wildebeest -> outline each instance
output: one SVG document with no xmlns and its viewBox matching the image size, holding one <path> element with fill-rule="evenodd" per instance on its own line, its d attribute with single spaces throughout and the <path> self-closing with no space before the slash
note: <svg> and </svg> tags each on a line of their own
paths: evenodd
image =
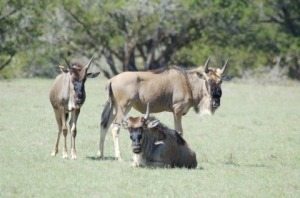
<svg viewBox="0 0 300 198">
<path fill-rule="evenodd" d="M 58 147 L 61 133 L 63 132 L 64 138 L 63 159 L 68 157 L 67 151 L 66 138 L 68 131 L 67 123 L 69 114 L 71 114 L 71 117 L 69 121 L 69 127 L 71 134 L 71 159 L 77 159 L 75 141 L 77 131 L 76 126 L 77 120 L 80 112 L 80 108 L 83 104 L 85 100 L 86 96 L 85 89 L 85 82 L 87 77 L 94 77 L 98 76 L 99 72 L 95 73 L 87 72 L 90 66 L 93 58 L 84 66 L 78 63 L 74 63 L 68 68 L 64 68 L 63 66 L 59 66 L 61 70 L 61 72 L 56 78 L 50 90 L 50 101 L 54 110 L 55 115 L 58 127 L 58 134 L 54 149 L 51 155 L 54 156 L 58 153 Z"/>
<path fill-rule="evenodd" d="M 130 134 L 130 138 L 132 142 L 132 150 L 134 154 L 133 159 L 133 166 L 142 166 L 165 167 L 178 167 L 195 168 L 197 165 L 196 154 L 189 147 L 186 142 L 180 134 L 175 130 L 171 129 L 167 127 L 154 117 L 149 117 L 149 108 L 148 106 L 146 114 L 144 117 L 129 117 L 125 123 L 126 128 L 128 128 Z"/>
<path fill-rule="evenodd" d="M 99 149 L 98 155 L 103 158 L 104 143 L 107 132 L 111 125 L 115 150 L 115 157 L 120 160 L 121 159 L 119 147 L 119 137 L 120 124 L 129 111 L 133 107 L 140 112 L 144 113 L 146 109 L 146 104 L 150 103 L 151 113 L 168 111 L 173 113 L 175 128 L 178 132 L 183 133 L 181 121 L 182 115 L 185 115 L 192 106 L 196 111 L 200 110 L 200 114 L 212 114 L 220 106 L 221 88 L 222 77 L 227 66 L 227 60 L 222 68 L 208 68 L 209 58 L 203 67 L 199 67 L 195 69 L 185 70 L 177 67 L 173 67 L 169 69 L 161 69 L 149 71 L 131 72 L 124 72 L 111 78 L 108 82 L 107 88 L 108 92 L 108 100 L 105 105 L 101 117 L 101 125 Z"/>
</svg>

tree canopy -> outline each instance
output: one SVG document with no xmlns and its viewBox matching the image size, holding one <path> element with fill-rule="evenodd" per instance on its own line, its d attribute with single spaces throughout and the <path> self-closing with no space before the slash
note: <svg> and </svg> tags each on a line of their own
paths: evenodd
<svg viewBox="0 0 300 198">
<path fill-rule="evenodd" d="M 192 67 L 202 64 L 209 56 L 216 65 L 221 65 L 225 59 L 230 58 L 230 75 L 242 76 L 244 71 L 259 68 L 278 66 L 287 70 L 287 74 L 292 78 L 300 79 L 300 2 L 293 0 L 282 1 L 278 0 L 243 0 L 239 1 L 221 0 L 120 0 L 111 1 L 107 0 L 47 0 L 43 1 L 33 0 L 2 0 L 0 6 L 0 77 L 5 78 L 20 76 L 30 77 L 35 76 L 51 77 L 55 75 L 58 64 L 66 64 L 74 58 L 88 58 L 94 55 L 96 63 L 106 77 L 110 77 L 126 70 L 134 71 L 152 69 L 176 64 L 185 67 Z"/>
</svg>

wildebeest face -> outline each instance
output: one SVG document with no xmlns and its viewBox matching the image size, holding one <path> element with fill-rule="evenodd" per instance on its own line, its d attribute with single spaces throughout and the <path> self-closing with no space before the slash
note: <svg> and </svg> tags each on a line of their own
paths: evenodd
<svg viewBox="0 0 300 198">
<path fill-rule="evenodd" d="M 222 68 L 223 69 L 215 68 L 206 68 L 206 72 L 208 76 L 208 81 L 211 98 L 211 105 L 213 114 L 220 105 L 222 93 L 221 85 L 222 83 L 222 78 L 227 65 L 227 60 L 226 62 Z"/>
<path fill-rule="evenodd" d="M 85 80 L 75 80 L 71 83 L 73 83 L 75 94 L 75 101 L 77 105 L 82 105 L 84 102 L 86 97 L 85 88 L 85 84 L 84 86 Z"/>
<path fill-rule="evenodd" d="M 130 138 L 132 141 L 132 151 L 137 154 L 141 152 L 142 150 L 141 146 L 142 144 L 142 140 L 143 134 L 142 136 L 143 128 L 141 127 L 139 128 L 131 128 L 129 129 L 130 133 Z"/>
<path fill-rule="evenodd" d="M 221 80 L 219 84 L 217 84 L 213 82 L 211 82 L 211 89 L 212 103 L 212 107 L 213 113 L 220 105 L 222 93 L 221 84 Z"/>
<path fill-rule="evenodd" d="M 85 92 L 86 71 L 86 68 L 78 64 L 73 64 L 70 69 L 70 71 L 72 78 L 72 82 L 75 94 L 74 93 L 74 98 L 76 105 L 81 105 L 84 103 L 86 95 Z"/>
<path fill-rule="evenodd" d="M 143 136 L 143 130 L 145 129 L 145 125 L 146 119 L 143 117 L 129 117 L 125 122 L 124 120 L 123 126 L 128 129 L 130 134 L 130 138 L 132 142 L 132 149 L 134 153 L 138 153 L 142 152 L 141 148 Z"/>
</svg>

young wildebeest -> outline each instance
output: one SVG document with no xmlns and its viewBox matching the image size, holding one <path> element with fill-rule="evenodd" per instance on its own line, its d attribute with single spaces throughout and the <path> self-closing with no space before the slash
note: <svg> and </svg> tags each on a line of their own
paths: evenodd
<svg viewBox="0 0 300 198">
<path fill-rule="evenodd" d="M 58 153 L 58 148 L 61 132 L 63 132 L 64 138 L 63 158 L 68 158 L 66 142 L 66 137 L 68 132 L 67 121 L 70 112 L 71 118 L 69 122 L 69 126 L 71 133 L 71 159 L 77 159 L 76 153 L 75 140 L 77 131 L 76 126 L 77 120 L 80 112 L 80 108 L 83 104 L 86 98 L 85 87 L 84 85 L 87 77 L 96 77 L 100 73 L 92 73 L 88 72 L 88 70 L 93 58 L 84 66 L 77 63 L 70 65 L 72 66 L 66 69 L 62 66 L 60 66 L 61 72 L 56 78 L 52 87 L 50 91 L 50 101 L 54 110 L 55 115 L 58 127 L 58 134 L 54 149 L 51 155 L 54 156 Z"/>
<path fill-rule="evenodd" d="M 124 125 L 128 128 L 132 142 L 132 150 L 134 154 L 133 159 L 133 166 L 142 166 L 165 167 L 178 167 L 195 168 L 197 165 L 196 154 L 189 147 L 186 142 L 182 137 L 176 130 L 170 129 L 161 123 L 153 117 L 149 117 L 149 107 L 147 107 L 147 114 L 143 117 L 129 117 Z"/>
<path fill-rule="evenodd" d="M 199 67 L 195 69 L 185 70 L 178 68 L 163 69 L 149 71 L 133 72 L 124 72 L 111 78 L 108 83 L 107 88 L 109 96 L 102 113 L 101 120 L 101 125 L 99 149 L 98 155 L 103 158 L 104 143 L 107 132 L 111 126 L 115 150 L 115 157 L 121 161 L 119 146 L 119 137 L 120 124 L 132 107 L 144 114 L 147 102 L 151 104 L 150 108 L 152 113 L 166 111 L 173 112 L 175 129 L 180 133 L 183 133 L 181 119 L 188 111 L 193 106 L 197 113 L 199 109 L 201 114 L 212 114 L 220 105 L 221 89 L 222 77 L 227 66 L 227 60 L 222 69 L 216 68 L 208 68 L 209 58 L 203 67 Z"/>
</svg>

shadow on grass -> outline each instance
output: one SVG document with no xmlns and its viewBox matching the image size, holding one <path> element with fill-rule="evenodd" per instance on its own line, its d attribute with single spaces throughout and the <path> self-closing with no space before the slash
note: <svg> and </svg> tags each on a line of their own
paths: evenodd
<svg viewBox="0 0 300 198">
<path fill-rule="evenodd" d="M 105 160 L 106 161 L 114 161 L 118 159 L 116 158 L 111 156 L 100 158 L 101 157 L 91 156 L 86 156 L 87 159 L 97 161 Z"/>
</svg>

